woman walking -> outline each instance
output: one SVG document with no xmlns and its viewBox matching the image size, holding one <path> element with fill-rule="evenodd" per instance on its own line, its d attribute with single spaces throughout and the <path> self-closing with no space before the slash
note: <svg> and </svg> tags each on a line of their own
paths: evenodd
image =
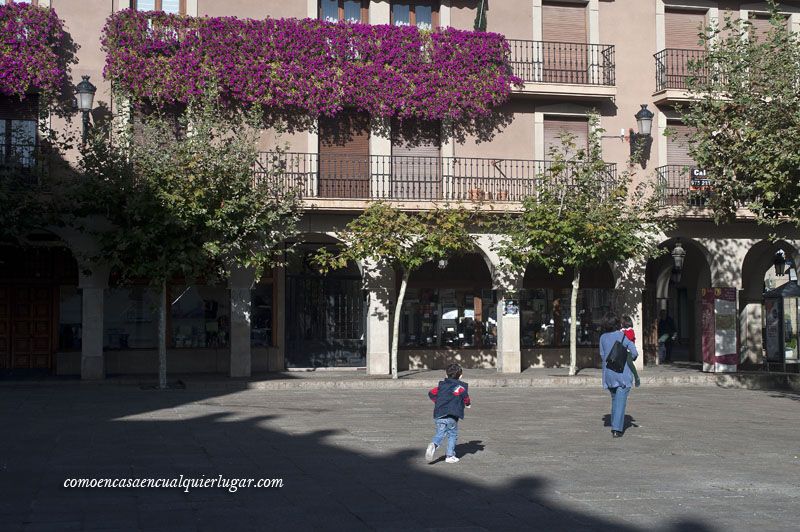
<svg viewBox="0 0 800 532">
<path fill-rule="evenodd" d="M 607 313 L 604 317 L 603 324 L 604 334 L 601 335 L 599 343 L 600 354 L 602 361 L 602 386 L 610 391 L 611 397 L 611 418 L 612 436 L 616 438 L 622 436 L 624 431 L 624 423 L 627 398 L 633 383 L 633 375 L 628 365 L 624 364 L 621 373 L 607 367 L 607 359 L 617 341 L 630 352 L 632 358 L 636 359 L 638 355 L 635 344 L 628 339 L 624 332 L 620 330 L 620 319 L 615 313 Z"/>
</svg>

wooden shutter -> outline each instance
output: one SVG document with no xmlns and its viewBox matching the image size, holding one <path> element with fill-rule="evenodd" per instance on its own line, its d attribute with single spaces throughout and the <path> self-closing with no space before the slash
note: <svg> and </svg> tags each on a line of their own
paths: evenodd
<svg viewBox="0 0 800 532">
<path fill-rule="evenodd" d="M 543 41 L 582 43 L 587 43 L 586 5 L 551 2 L 542 5 L 542 21 Z"/>
<path fill-rule="evenodd" d="M 361 113 L 344 111 L 335 117 L 321 117 L 319 121 L 319 196 L 333 198 L 368 198 L 370 189 L 369 124 L 369 117 Z"/>
<path fill-rule="evenodd" d="M 668 127 L 676 133 L 667 139 L 667 161 L 669 165 L 676 165 L 694 167 L 695 163 L 689 154 L 689 146 L 688 137 L 692 131 L 690 127 L 678 122 L 669 122 Z"/>
<path fill-rule="evenodd" d="M 768 34 L 772 27 L 770 23 L 770 18 L 768 14 L 751 14 L 749 20 L 752 25 L 750 32 L 751 36 L 756 40 L 761 40 Z M 787 16 L 785 22 L 787 30 L 789 32 L 789 20 Z"/>
<path fill-rule="evenodd" d="M 699 41 L 698 34 L 706 24 L 706 12 L 700 11 L 668 10 L 665 15 L 666 48 L 671 49 L 679 49 L 702 50 L 703 48 Z"/>
<path fill-rule="evenodd" d="M 395 198 L 436 200 L 442 198 L 441 123 L 437 121 L 427 122 L 413 119 L 402 122 L 392 120 L 392 158 L 391 197 Z"/>
<path fill-rule="evenodd" d="M 544 132 L 545 158 L 550 159 L 550 150 L 554 147 L 560 151 L 562 145 L 561 136 L 563 132 L 571 133 L 575 137 L 574 142 L 577 149 L 588 149 L 589 127 L 588 119 L 581 117 L 545 117 L 544 124 Z"/>
</svg>

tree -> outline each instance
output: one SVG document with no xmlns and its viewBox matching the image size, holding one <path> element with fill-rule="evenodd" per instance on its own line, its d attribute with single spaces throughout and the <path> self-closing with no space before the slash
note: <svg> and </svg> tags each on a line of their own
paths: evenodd
<svg viewBox="0 0 800 532">
<path fill-rule="evenodd" d="M 161 109 L 143 117 L 136 127 L 127 127 L 117 136 L 111 136 L 108 128 L 102 129 L 84 146 L 80 163 L 81 182 L 74 192 L 77 217 L 102 216 L 110 227 L 93 231 L 99 243 L 100 252 L 94 259 L 108 264 L 119 272 L 123 280 L 146 279 L 159 288 L 159 387 L 166 387 L 166 342 L 167 282 L 176 276 L 187 280 L 226 278 L 233 268 L 250 268 L 258 274 L 280 260 L 279 245 L 294 231 L 299 215 L 297 194 L 281 185 L 280 176 L 266 174 L 261 178 L 255 179 L 259 109 L 248 113 L 222 108 L 212 93 L 189 104 L 184 112 L 172 114 Z"/>
<path fill-rule="evenodd" d="M 541 266 L 553 275 L 572 274 L 570 314 L 570 375 L 577 374 L 577 299 L 582 269 L 628 259 L 643 258 L 657 253 L 657 236 L 660 228 L 657 215 L 658 200 L 643 183 L 631 190 L 633 176 L 627 171 L 616 175 L 601 158 L 600 135 L 597 116 L 590 116 L 591 130 L 588 149 L 577 149 L 573 135 L 563 134 L 560 146 L 550 150 L 551 163 L 535 194 L 524 199 L 522 213 L 506 216 L 499 221 L 498 233 L 505 235 L 498 246 L 498 253 L 504 260 L 505 268 L 520 273 L 530 264 Z"/>
<path fill-rule="evenodd" d="M 692 75 L 687 82 L 692 99 L 680 109 L 683 121 L 694 129 L 690 139 L 690 153 L 699 167 L 705 170 L 713 188 L 707 205 L 714 210 L 717 221 L 733 218 L 738 208 L 745 207 L 752 211 L 762 223 L 775 224 L 788 220 L 797 225 L 800 221 L 800 97 L 797 82 L 800 77 L 800 42 L 797 34 L 788 31 L 785 18 L 780 15 L 774 2 L 770 2 L 771 26 L 766 34 L 757 35 L 751 22 L 726 19 L 722 25 L 708 28 L 699 38 L 704 42 L 707 51 L 704 57 L 691 65 Z"/>
<path fill-rule="evenodd" d="M 409 279 L 412 273 L 427 262 L 443 260 L 455 255 L 473 250 L 476 243 L 468 231 L 473 214 L 462 208 L 443 208 L 425 212 L 414 213 L 401 211 L 381 201 L 372 204 L 359 216 L 351 221 L 338 235 L 342 243 L 335 253 L 322 248 L 314 257 L 314 261 L 324 273 L 331 269 L 344 268 L 350 261 L 369 262 L 395 269 L 401 275 L 401 282 L 393 316 L 391 352 L 391 377 L 397 379 L 398 363 L 399 326 L 402 307 Z"/>
</svg>

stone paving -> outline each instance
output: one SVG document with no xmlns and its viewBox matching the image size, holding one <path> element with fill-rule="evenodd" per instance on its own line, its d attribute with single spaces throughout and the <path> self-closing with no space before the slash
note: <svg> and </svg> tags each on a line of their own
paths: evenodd
<svg viewBox="0 0 800 532">
<path fill-rule="evenodd" d="M 474 403 L 461 427 L 458 464 L 426 463 L 422 453 L 432 433 L 431 405 L 422 389 L 350 390 L 247 390 L 221 393 L 190 389 L 159 392 L 121 385 L 50 386 L 37 384 L 0 387 L 0 530 L 162 530 L 166 531 L 245 530 L 574 530 L 663 531 L 796 530 L 800 519 L 800 395 L 785 392 L 697 387 L 643 387 L 632 392 L 628 411 L 632 425 L 622 439 L 612 439 L 604 421 L 610 401 L 602 389 L 475 388 L 472 393 Z M 218 488 L 194 489 L 65 489 L 65 478 L 177 477 L 181 476 L 283 478 L 283 489 L 241 489 L 234 494 Z"/>
</svg>

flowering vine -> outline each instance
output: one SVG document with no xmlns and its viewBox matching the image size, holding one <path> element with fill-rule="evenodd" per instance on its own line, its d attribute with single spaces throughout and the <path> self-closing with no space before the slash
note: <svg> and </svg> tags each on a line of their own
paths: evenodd
<svg viewBox="0 0 800 532">
<path fill-rule="evenodd" d="M 0 4 L 0 94 L 24 97 L 27 94 L 37 90 L 46 93 L 55 93 L 66 80 L 67 69 L 59 53 L 64 35 L 63 24 L 54 10 L 21 3 Z"/>
<path fill-rule="evenodd" d="M 310 115 L 333 115 L 345 107 L 366 111 L 373 116 L 456 120 L 488 115 L 492 108 L 509 100 L 513 85 L 522 81 L 511 74 L 508 62 L 509 47 L 503 35 L 446 28 L 430 32 L 411 27 L 328 22 L 315 19 L 283 19 L 191 18 L 162 13 L 125 10 L 113 14 L 105 24 L 102 41 L 107 56 L 104 74 L 120 90 L 134 98 L 168 103 L 187 102 L 214 84 L 227 101 L 242 104 L 259 104 L 267 108 L 295 110 Z"/>
</svg>

